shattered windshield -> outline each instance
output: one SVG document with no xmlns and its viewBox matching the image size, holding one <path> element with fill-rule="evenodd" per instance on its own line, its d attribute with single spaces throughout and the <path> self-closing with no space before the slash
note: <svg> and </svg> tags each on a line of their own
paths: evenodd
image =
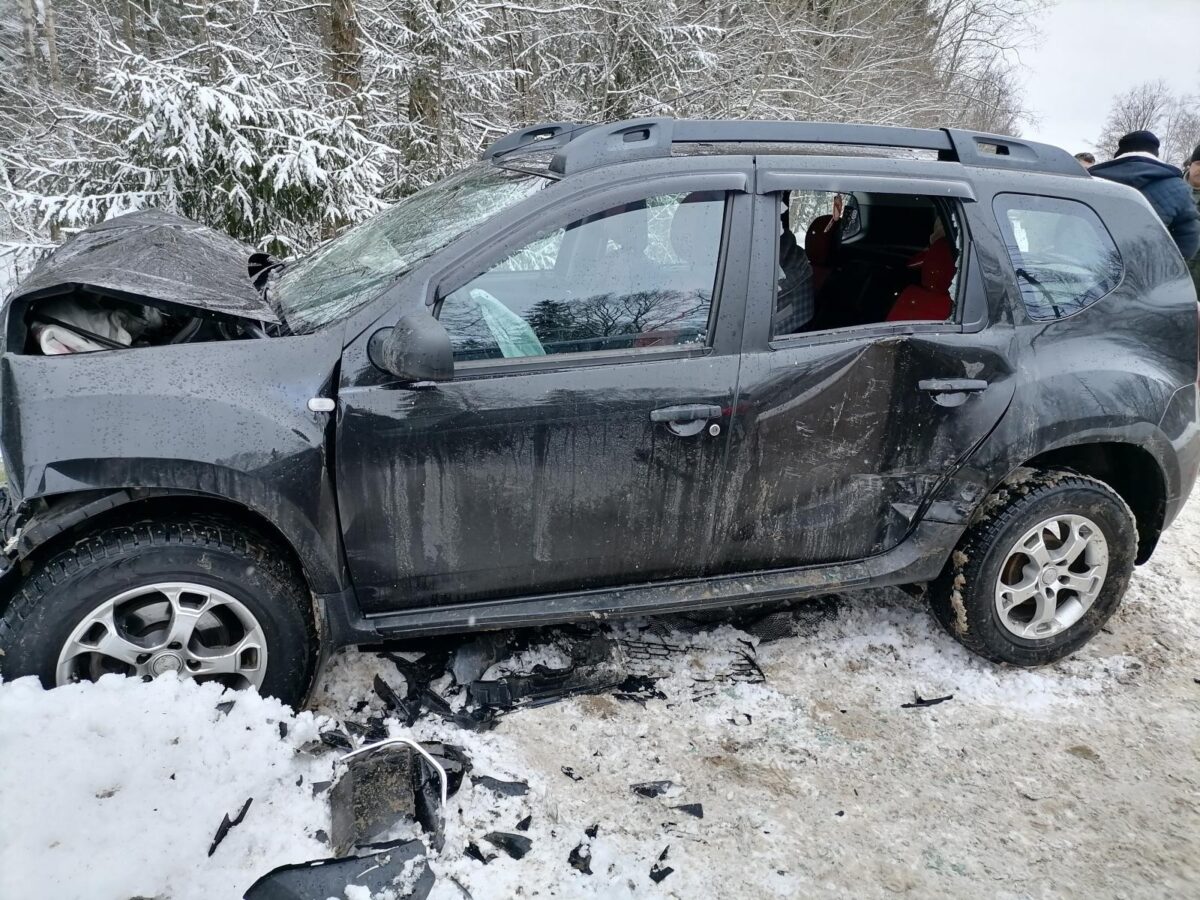
<svg viewBox="0 0 1200 900">
<path fill-rule="evenodd" d="M 307 257 L 287 267 L 270 288 L 271 299 L 276 303 L 291 331 L 303 334 L 350 314 L 388 288 L 400 274 L 470 230 L 552 182 L 530 172 L 516 172 L 481 162 L 422 190 L 326 244 Z"/>
</svg>

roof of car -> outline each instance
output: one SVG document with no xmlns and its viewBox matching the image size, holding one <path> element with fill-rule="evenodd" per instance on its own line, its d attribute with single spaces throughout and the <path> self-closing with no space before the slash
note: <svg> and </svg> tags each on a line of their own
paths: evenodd
<svg viewBox="0 0 1200 900">
<path fill-rule="evenodd" d="M 547 169 L 560 177 L 614 163 L 676 155 L 685 147 L 689 153 L 747 152 L 829 153 L 834 146 L 842 153 L 934 158 L 970 166 L 1082 177 L 1087 174 L 1070 154 L 1058 147 L 1011 137 L 956 129 L 923 129 L 891 126 L 813 122 L 646 118 L 594 124 L 547 122 L 517 130 L 494 142 L 481 156 L 486 160 L 511 162 L 529 152 L 553 152 Z"/>
</svg>

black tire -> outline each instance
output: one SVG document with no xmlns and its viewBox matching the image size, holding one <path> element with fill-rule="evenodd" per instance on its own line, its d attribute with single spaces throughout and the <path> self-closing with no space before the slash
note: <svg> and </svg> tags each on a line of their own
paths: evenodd
<svg viewBox="0 0 1200 900">
<path fill-rule="evenodd" d="M 994 662 L 1029 667 L 1051 663 L 1072 654 L 1096 634 L 1116 610 L 1127 589 L 1137 553 L 1138 541 L 1135 518 L 1123 499 L 1101 481 L 1067 471 L 1022 470 L 985 500 L 980 518 L 970 526 L 940 577 L 930 585 L 929 597 L 934 614 L 947 631 L 970 650 Z M 1059 515 L 1084 516 L 1098 527 L 1108 547 L 1108 569 L 1095 600 L 1078 621 L 1053 636 L 1042 638 L 1021 637 L 1005 626 L 997 609 L 996 588 L 1002 570 L 1021 537 L 1048 518 Z"/>
<path fill-rule="evenodd" d="M 0 669 L 6 680 L 35 674 L 47 688 L 56 686 L 58 658 L 65 644 L 84 617 L 111 598 L 133 587 L 173 581 L 203 585 L 233 596 L 252 613 L 263 631 L 268 656 L 260 692 L 296 707 L 304 700 L 312 679 L 316 645 L 307 586 L 281 549 L 251 530 L 222 520 L 191 519 L 179 521 L 143 521 L 99 528 L 38 561 L 20 581 L 0 621 Z"/>
</svg>

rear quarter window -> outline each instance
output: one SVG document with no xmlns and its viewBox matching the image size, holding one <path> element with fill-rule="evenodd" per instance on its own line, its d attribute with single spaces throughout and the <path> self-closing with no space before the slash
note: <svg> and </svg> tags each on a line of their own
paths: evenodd
<svg viewBox="0 0 1200 900">
<path fill-rule="evenodd" d="M 1123 277 L 1123 261 L 1109 233 L 1095 212 L 1083 203 L 1065 199 L 1001 193 L 994 200 L 994 209 L 1027 313 L 1033 320 L 1044 321 L 1067 317 L 1091 305 L 1113 290 Z"/>
</svg>

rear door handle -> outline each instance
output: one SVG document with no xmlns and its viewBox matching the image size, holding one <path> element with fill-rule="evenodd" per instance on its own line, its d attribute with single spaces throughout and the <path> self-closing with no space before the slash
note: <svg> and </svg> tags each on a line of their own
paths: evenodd
<svg viewBox="0 0 1200 900">
<path fill-rule="evenodd" d="M 926 379 L 918 382 L 918 389 L 925 392 L 936 393 L 966 393 L 981 392 L 987 389 L 990 384 L 985 380 L 965 379 Z"/>
<path fill-rule="evenodd" d="M 687 422 L 699 420 L 706 420 L 720 417 L 722 413 L 722 407 L 716 405 L 692 404 L 655 409 L 650 412 L 650 420 L 656 422 Z"/>
</svg>

